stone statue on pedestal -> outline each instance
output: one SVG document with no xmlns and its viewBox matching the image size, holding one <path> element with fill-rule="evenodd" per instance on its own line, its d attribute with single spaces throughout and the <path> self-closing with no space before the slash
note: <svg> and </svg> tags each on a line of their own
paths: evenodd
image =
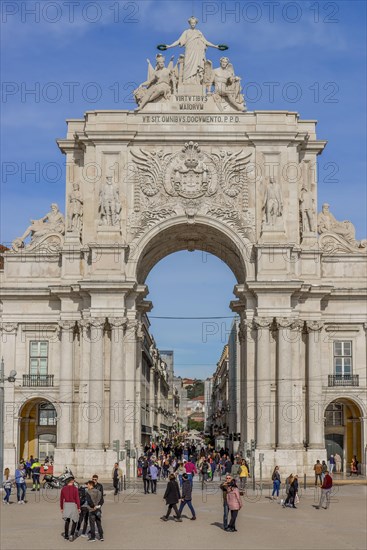
<svg viewBox="0 0 367 550">
<path fill-rule="evenodd" d="M 21 237 L 14 240 L 12 244 L 12 248 L 16 252 L 25 246 L 24 240 L 29 236 L 31 237 L 30 247 L 39 243 L 42 238 L 53 234 L 64 235 L 65 229 L 65 220 L 63 215 L 59 210 L 57 203 L 52 203 L 50 212 L 40 219 L 36 220 L 31 220 L 31 225 L 26 230 Z"/>
<path fill-rule="evenodd" d="M 314 232 L 314 217 L 315 203 L 311 192 L 304 184 L 301 190 L 300 199 L 300 209 L 302 225 L 302 230 L 303 234 L 309 232 Z"/>
<path fill-rule="evenodd" d="M 73 232 L 80 233 L 82 228 L 83 218 L 83 199 L 81 194 L 80 189 L 79 183 L 75 182 L 73 185 L 73 191 L 69 195 L 68 225 L 68 231 Z"/>
<path fill-rule="evenodd" d="M 111 175 L 106 178 L 105 184 L 103 185 L 99 195 L 99 205 L 100 221 L 100 225 L 115 227 L 120 227 L 120 219 L 121 205 L 118 188 L 113 184 Z"/>
<path fill-rule="evenodd" d="M 177 89 L 177 76 L 175 73 L 173 66 L 173 55 L 167 67 L 165 67 L 165 57 L 161 54 L 157 54 L 156 59 L 156 66 L 154 70 L 148 59 L 148 79 L 140 85 L 134 92 L 135 99 L 138 104 L 136 111 L 138 111 L 143 108 L 146 104 L 154 101 L 160 98 L 169 99 L 171 95 Z"/>
<path fill-rule="evenodd" d="M 227 49 L 226 47 L 213 44 L 206 39 L 202 33 L 196 27 L 198 23 L 198 19 L 192 16 L 188 20 L 190 28 L 184 31 L 178 40 L 169 45 L 164 45 L 163 49 L 172 48 L 176 46 L 180 46 L 185 48 L 184 62 L 182 78 L 182 84 L 201 84 L 203 81 L 204 70 L 205 60 L 206 62 L 205 53 L 207 48 L 212 47 L 218 49 Z"/>
<path fill-rule="evenodd" d="M 241 93 L 241 77 L 235 76 L 233 66 L 230 62 L 228 57 L 222 57 L 220 60 L 220 67 L 213 70 L 211 61 L 206 61 L 205 66 L 204 82 L 208 91 L 214 83 L 214 91 L 213 98 L 216 102 L 220 110 L 223 110 L 221 103 L 222 98 L 238 111 L 245 111 L 246 109 L 244 97 Z"/>
<path fill-rule="evenodd" d="M 278 183 L 277 184 L 274 177 L 269 177 L 269 183 L 266 188 L 264 196 L 263 204 L 263 208 L 265 215 L 265 220 L 266 225 L 270 226 L 274 226 L 278 225 L 278 219 L 282 217 L 283 211 L 283 201 L 281 189 Z"/>
<path fill-rule="evenodd" d="M 340 241 L 343 244 L 349 245 L 350 248 L 361 248 L 365 249 L 367 245 L 367 240 L 357 241 L 355 237 L 355 228 L 352 222 L 346 220 L 341 222 L 337 221 L 335 217 L 330 212 L 328 203 L 324 203 L 322 206 L 322 211 L 318 215 L 318 226 L 317 228 L 319 233 L 323 238 L 321 242 L 328 246 L 331 246 L 331 239 L 333 238 Z"/>
</svg>

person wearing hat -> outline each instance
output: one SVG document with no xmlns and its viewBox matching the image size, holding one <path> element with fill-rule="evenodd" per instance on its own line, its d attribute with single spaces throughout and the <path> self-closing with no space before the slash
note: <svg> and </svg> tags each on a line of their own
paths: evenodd
<svg viewBox="0 0 367 550">
<path fill-rule="evenodd" d="M 196 520 L 196 514 L 194 508 L 192 504 L 192 485 L 190 481 L 187 473 L 182 474 L 182 497 L 178 514 L 180 518 L 185 505 L 186 507 L 187 504 L 192 514 L 191 520 Z"/>
<path fill-rule="evenodd" d="M 77 487 L 74 484 L 74 477 L 70 476 L 67 480 L 67 484 L 62 489 L 60 495 L 60 505 L 62 516 L 65 521 L 65 526 L 64 533 L 61 534 L 65 539 L 71 541 L 75 540 L 75 532 L 77 524 L 79 520 L 79 515 L 81 510 L 79 494 Z M 70 521 L 72 521 L 71 533 L 69 537 L 69 531 Z"/>
</svg>

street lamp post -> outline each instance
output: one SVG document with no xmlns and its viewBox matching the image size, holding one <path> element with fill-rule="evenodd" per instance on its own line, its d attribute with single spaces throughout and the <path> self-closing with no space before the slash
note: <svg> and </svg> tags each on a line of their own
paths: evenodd
<svg viewBox="0 0 367 550">
<path fill-rule="evenodd" d="M 4 360 L 2 356 L 0 366 L 0 473 L 3 477 L 4 467 L 4 424 L 5 416 L 4 409 L 5 405 L 4 394 L 4 384 L 5 380 L 14 383 L 17 375 L 16 371 L 12 370 L 9 375 L 9 376 L 5 378 L 4 371 Z"/>
</svg>

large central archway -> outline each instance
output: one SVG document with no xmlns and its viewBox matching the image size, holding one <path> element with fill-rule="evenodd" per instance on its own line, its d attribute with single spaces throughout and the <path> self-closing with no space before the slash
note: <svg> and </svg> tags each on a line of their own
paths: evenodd
<svg viewBox="0 0 367 550">
<path fill-rule="evenodd" d="M 129 276 L 134 277 L 140 287 L 148 290 L 145 284 L 152 269 L 165 257 L 184 250 L 193 251 L 202 251 L 213 255 L 225 263 L 233 274 L 238 285 L 243 285 L 248 279 L 253 277 L 253 266 L 251 259 L 253 245 L 249 241 L 238 235 L 234 229 L 215 220 L 202 216 L 189 223 L 186 217 L 180 217 L 164 222 L 152 228 L 131 247 L 129 258 Z M 231 420 L 229 429 L 231 434 L 230 441 L 237 441 L 236 451 L 240 440 L 245 441 L 246 421 L 241 412 L 244 408 L 246 393 L 245 369 L 243 365 L 245 360 L 237 335 L 239 327 L 238 322 L 230 329 L 236 333 L 235 344 L 239 348 L 236 352 L 236 371 L 234 365 L 233 370 L 230 393 L 226 402 L 222 404 L 222 408 L 232 407 L 231 418 L 237 415 L 238 423 Z M 244 317 L 245 306 L 243 302 L 234 309 L 240 316 Z M 218 357 L 213 363 L 214 369 L 225 342 L 222 342 L 218 348 Z M 147 418 L 144 405 L 142 411 L 143 418 Z M 143 362 L 141 371 L 143 375 L 146 370 Z M 142 376 L 138 368 L 137 377 Z M 144 382 L 141 389 L 144 396 Z M 145 421 L 141 423 L 145 427 Z"/>
<path fill-rule="evenodd" d="M 240 285 L 253 276 L 253 264 L 251 263 L 252 245 L 249 241 L 242 238 L 231 228 L 215 220 L 201 216 L 195 217 L 195 223 L 188 223 L 187 218 L 182 216 L 162 223 L 155 226 L 138 240 L 131 245 L 128 266 L 128 274 L 136 279 L 139 284 L 144 284 L 151 269 L 164 257 L 175 252 L 183 250 L 201 250 L 215 255 L 227 264 L 234 274 Z"/>
</svg>

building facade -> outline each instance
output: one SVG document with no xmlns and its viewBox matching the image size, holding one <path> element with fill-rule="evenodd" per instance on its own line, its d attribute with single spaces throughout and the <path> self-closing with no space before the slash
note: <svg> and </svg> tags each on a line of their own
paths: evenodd
<svg viewBox="0 0 367 550">
<path fill-rule="evenodd" d="M 32 222 L 4 254 L 4 268 L 1 272 L 1 348 L 6 374 L 14 368 L 18 374 L 15 384 L 5 382 L 5 463 L 13 469 L 34 431 L 44 447 L 53 446 L 57 468 L 68 464 L 78 476 L 90 474 L 90 463 L 102 474 L 109 475 L 115 456 L 112 449 L 113 440 L 128 441 L 138 450 L 142 444 L 142 427 L 149 416 L 141 393 L 148 390 L 149 357 L 143 371 L 141 347 L 144 318 L 151 305 L 147 300 L 146 275 L 164 256 L 180 250 L 204 250 L 224 260 L 237 278 L 232 308 L 239 316 L 241 443 L 256 440 L 256 452 L 264 454 L 264 475 L 268 475 L 276 464 L 296 472 L 311 472 L 315 460 L 326 458 L 327 452 L 339 450 L 346 468 L 354 453 L 365 468 L 366 458 L 366 241 L 357 240 L 352 222 L 336 220 L 327 204 L 317 208 L 317 158 L 327 144 L 316 136 L 316 122 L 289 111 L 247 111 L 233 69 L 226 58 L 204 84 L 200 70 L 192 79 L 186 69 L 161 73 L 165 61 L 160 56 L 156 76 L 167 78 L 162 85 L 136 90 L 137 110 L 88 111 L 82 118 L 67 120 L 67 136 L 57 142 L 66 159 L 65 217 L 54 203 L 44 218 Z"/>
</svg>

